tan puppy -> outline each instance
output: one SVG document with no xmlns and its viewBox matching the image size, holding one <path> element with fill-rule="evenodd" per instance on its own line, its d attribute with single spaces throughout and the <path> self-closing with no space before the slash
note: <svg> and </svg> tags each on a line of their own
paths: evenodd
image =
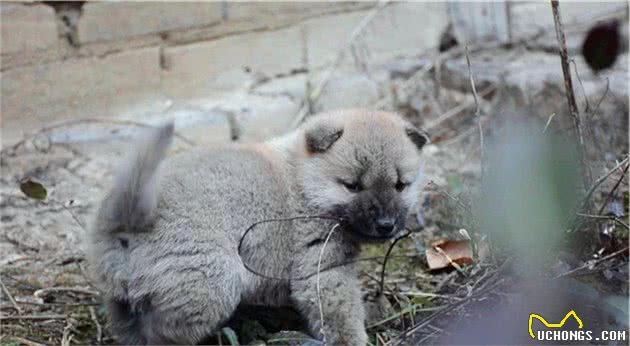
<svg viewBox="0 0 630 346">
<path fill-rule="evenodd" d="M 219 148 L 196 148 L 168 158 L 158 170 L 173 134 L 172 124 L 157 130 L 141 143 L 121 171 L 98 212 L 91 236 L 90 261 L 109 305 L 115 335 L 123 343 L 196 343 L 217 330 L 232 314 L 239 304 L 293 305 L 305 318 L 313 336 L 335 345 L 365 345 L 367 340 L 359 281 L 352 265 L 334 266 L 356 257 L 361 243 L 388 240 L 403 229 L 406 216 L 416 203 L 420 182 L 420 151 L 428 137 L 395 114 L 362 110 L 348 110 L 314 116 L 291 134 L 256 145 L 236 145 Z M 239 254 L 239 241 L 247 228 L 258 221 L 298 215 L 326 215 L 339 219 L 263 223 L 247 234 Z M 316 275 L 320 253 L 330 229 L 338 222 L 338 226 L 324 249 L 320 275 Z M 264 275 L 283 279 L 264 278 L 247 270 L 245 265 Z M 321 302 L 317 290 L 318 276 Z"/>
</svg>

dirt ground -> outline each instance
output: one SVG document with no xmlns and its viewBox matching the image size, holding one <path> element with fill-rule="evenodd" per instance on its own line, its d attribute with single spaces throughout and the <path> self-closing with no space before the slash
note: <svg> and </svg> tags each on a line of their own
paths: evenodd
<svg viewBox="0 0 630 346">
<path fill-rule="evenodd" d="M 90 344 L 110 344 L 115 342 L 109 332 L 106 310 L 100 305 L 99 294 L 90 281 L 82 245 L 92 212 L 110 181 L 113 170 L 130 144 L 129 138 L 114 139 L 98 143 L 52 144 L 43 136 L 36 136 L 17 148 L 2 152 L 2 172 L 0 196 L 2 229 L 0 233 L 1 271 L 3 287 L 2 314 L 2 343 L 7 345 Z M 471 204 L 469 197 L 479 181 L 479 148 L 476 136 L 470 135 L 442 145 L 432 144 L 425 148 L 425 171 L 427 183 L 423 196 L 423 213 L 414 217 L 417 223 L 410 228 L 421 231 L 400 242 L 393 252 L 387 268 L 385 286 L 385 298 L 377 294 L 380 290 L 381 261 L 361 262 L 360 267 L 365 286 L 366 300 L 372 312 L 367 326 L 374 343 L 408 344 L 461 342 L 461 330 L 472 327 L 461 316 L 479 314 L 495 305 L 488 306 L 487 301 L 501 302 L 512 297 L 536 297 L 541 293 L 536 289 L 528 296 L 512 277 L 503 275 L 511 265 L 510 258 L 490 251 L 483 237 L 472 235 L 478 250 L 473 265 L 434 271 L 429 270 L 426 257 L 426 248 L 437 239 L 466 240 L 460 228 L 467 226 L 461 217 L 460 204 Z M 569 262 L 557 261 L 556 273 L 563 273 L 586 266 L 578 287 L 592 297 L 593 286 L 599 292 L 606 292 L 606 297 L 628 296 L 627 245 L 624 251 L 622 240 L 614 239 L 618 243 L 608 248 L 588 266 L 588 249 L 574 255 Z M 234 329 L 241 343 L 249 342 L 286 343 L 288 339 L 305 336 L 285 331 L 286 325 L 271 325 L 246 319 L 235 320 L 211 342 L 218 343 L 234 343 L 230 337 Z M 48 195 L 45 201 L 30 199 L 19 188 L 25 178 L 40 182 L 47 190 Z M 368 246 L 362 257 L 383 256 L 386 246 Z M 463 326 L 447 333 L 443 327 L 451 324 Z M 616 180 L 611 177 L 605 188 L 611 189 Z M 613 256 L 601 266 L 601 260 L 607 254 Z M 598 198 L 603 198 L 607 189 L 603 188 Z M 627 182 L 622 187 L 627 198 Z M 179 142 L 178 148 L 186 148 L 185 144 Z"/>
</svg>

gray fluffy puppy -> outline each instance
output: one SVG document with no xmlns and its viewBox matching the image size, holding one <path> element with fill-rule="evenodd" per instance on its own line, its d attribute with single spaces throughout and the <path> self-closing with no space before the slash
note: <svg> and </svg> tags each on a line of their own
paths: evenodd
<svg viewBox="0 0 630 346">
<path fill-rule="evenodd" d="M 173 126 L 169 125 L 153 131 L 139 143 L 120 171 L 99 209 L 90 235 L 88 252 L 91 267 L 107 302 L 118 341 L 131 344 L 194 344 L 216 331 L 233 313 L 239 304 L 292 305 L 303 315 L 313 336 L 334 345 L 365 345 L 367 340 L 359 281 L 352 265 L 335 266 L 357 257 L 361 243 L 382 241 L 393 238 L 404 226 L 405 219 L 417 202 L 420 183 L 420 150 L 428 140 L 426 135 L 395 114 L 362 110 L 345 110 L 314 116 L 293 132 L 265 143 L 234 145 L 216 148 L 198 147 L 164 159 L 173 136 Z M 244 238 L 240 255 L 238 245 L 244 232 L 257 221 L 296 215 L 328 215 L 340 220 L 274 222 L 261 224 Z M 324 250 L 321 268 L 330 268 L 316 276 L 320 252 L 332 225 L 339 223 Z M 262 274 L 285 279 L 268 279 L 247 271 L 245 264 Z"/>
</svg>

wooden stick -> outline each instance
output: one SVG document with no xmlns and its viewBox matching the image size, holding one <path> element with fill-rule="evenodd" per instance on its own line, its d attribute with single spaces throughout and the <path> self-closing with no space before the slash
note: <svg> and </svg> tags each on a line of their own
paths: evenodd
<svg viewBox="0 0 630 346">
<path fill-rule="evenodd" d="M 626 247 L 620 250 L 619 250 L 599 259 L 599 260 L 592 262 L 588 262 L 585 264 L 579 267 L 573 269 L 562 274 L 556 276 L 555 279 L 567 276 L 579 271 L 587 268 L 590 266 L 594 266 L 602 262 L 617 256 L 623 253 L 624 252 L 628 251 L 629 247 Z"/>
<path fill-rule="evenodd" d="M 481 121 L 481 115 L 480 106 L 476 89 L 473 77 L 468 49 L 468 45 L 465 48 L 465 53 L 471 86 L 475 104 L 476 107 L 475 112 L 475 116 L 477 119 L 480 141 L 480 150 L 481 172 L 483 176 L 484 170 L 484 138 L 483 129 Z"/>
<path fill-rule="evenodd" d="M 57 314 L 53 314 L 55 315 L 22 315 L 4 316 L 0 316 L 0 321 L 17 320 L 47 320 L 66 319 L 66 315 Z"/>
<path fill-rule="evenodd" d="M 101 294 L 97 291 L 78 287 L 52 287 L 48 288 L 45 288 L 37 290 L 33 294 L 35 297 L 42 298 L 42 296 L 46 296 L 54 292 L 71 292 L 89 295 L 94 296 L 98 296 Z"/>
<path fill-rule="evenodd" d="M 606 207 L 615 194 L 615 192 L 620 185 L 629 169 L 630 165 L 630 164 L 626 164 L 626 166 L 615 185 L 614 186 L 611 190 L 602 204 L 599 210 L 598 215 L 602 215 Z"/>
<path fill-rule="evenodd" d="M 17 303 L 7 288 L 2 280 L 0 280 L 0 284 L 2 289 L 7 296 L 8 300 L 9 300 L 16 311 L 21 315 L 23 311 L 22 310 Z"/>
<path fill-rule="evenodd" d="M 585 156 L 583 132 L 579 112 L 575 98 L 569 63 L 568 54 L 566 44 L 566 40 L 559 10 L 559 0 L 551 0 L 551 5 L 553 14 L 555 29 L 559 47 L 559 52 L 563 74 L 565 87 L 565 92 L 567 99 L 570 115 L 572 116 L 574 123 L 576 135 L 579 142 L 580 154 L 583 167 L 583 178 L 584 188 L 590 186 L 590 178 L 588 174 L 588 168 Z"/>
<path fill-rule="evenodd" d="M 626 158 L 619 163 L 608 172 L 596 180 L 587 193 L 584 198 L 583 205 L 589 204 L 588 203 L 588 201 L 591 196 L 598 187 L 610 176 L 616 171 L 623 166 L 628 163 L 629 158 L 627 155 Z"/>
<path fill-rule="evenodd" d="M 94 307 L 90 306 L 89 309 L 90 315 L 92 320 L 95 324 L 97 331 L 97 343 L 101 345 L 102 339 L 102 335 L 103 335 L 102 331 L 102 327 L 99 321 L 98 320 Z"/>
</svg>

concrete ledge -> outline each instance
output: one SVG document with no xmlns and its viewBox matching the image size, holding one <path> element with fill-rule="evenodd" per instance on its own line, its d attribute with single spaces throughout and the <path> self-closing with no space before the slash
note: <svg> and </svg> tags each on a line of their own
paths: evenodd
<svg viewBox="0 0 630 346">
<path fill-rule="evenodd" d="M 100 117 L 114 111 L 114 106 L 122 107 L 142 98 L 143 93 L 156 93 L 160 86 L 159 48 L 147 48 L 109 55 L 102 58 L 95 57 L 69 60 L 47 64 L 8 70 L 0 74 L 2 102 L 1 107 L 3 124 L 4 140 L 7 134 L 20 136 L 13 131 L 17 129 L 39 128 L 44 124 L 80 116 Z"/>
</svg>

